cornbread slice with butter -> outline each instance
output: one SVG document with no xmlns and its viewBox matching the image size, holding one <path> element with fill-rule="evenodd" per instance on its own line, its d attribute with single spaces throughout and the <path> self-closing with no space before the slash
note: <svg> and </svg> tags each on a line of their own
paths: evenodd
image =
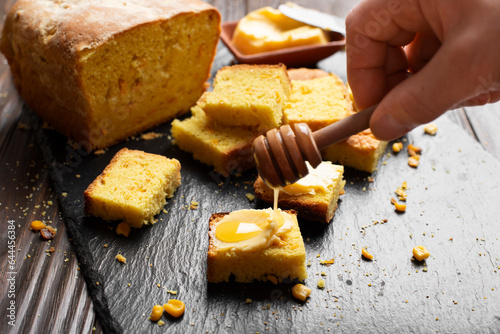
<svg viewBox="0 0 500 334">
<path fill-rule="evenodd" d="M 135 228 L 139 228 L 145 225 L 154 223 L 154 216 L 158 214 L 166 202 L 165 198 L 171 198 L 178 187 L 181 183 L 180 164 L 176 159 L 169 159 L 163 156 L 146 153 L 141 151 L 124 148 L 117 153 L 102 173 L 92 182 L 84 193 L 85 207 L 85 213 L 108 220 L 122 220 Z"/>
<path fill-rule="evenodd" d="M 337 208 L 339 196 L 344 193 L 344 188 L 345 182 L 343 179 L 344 166 L 336 165 L 324 160 L 316 169 L 311 168 L 308 163 L 309 174 L 295 183 L 280 189 L 278 199 L 278 206 L 283 209 L 292 209 L 298 212 L 299 216 L 309 220 L 315 220 L 327 223 L 331 221 Z M 267 185 L 259 175 L 254 184 L 255 195 L 260 199 L 268 203 L 273 203 L 274 197 L 274 190 Z"/>
<path fill-rule="evenodd" d="M 276 215 L 272 209 L 264 210 L 242 210 L 229 213 L 216 213 L 211 216 L 209 223 L 209 248 L 207 256 L 207 276 L 208 282 L 216 283 L 221 282 L 228 282 L 232 276 L 236 282 L 250 282 L 257 280 L 281 282 L 288 278 L 302 281 L 307 278 L 305 263 L 306 254 L 304 245 L 298 224 L 295 212 L 278 210 Z"/>
<path fill-rule="evenodd" d="M 291 94 L 291 85 L 286 68 L 283 64 L 275 65 L 247 65 L 243 64 L 224 67 L 217 72 L 214 80 L 213 91 L 204 93 L 197 103 L 213 121 L 219 125 L 228 126 L 237 126 L 262 131 L 280 126 L 282 122 L 283 110 Z"/>
<path fill-rule="evenodd" d="M 217 126 L 211 121 L 200 107 L 196 106 L 192 108 L 192 116 L 184 120 L 174 120 L 172 123 L 171 133 L 177 145 L 183 150 L 192 153 L 194 158 L 208 165 L 213 166 L 215 171 L 227 176 L 233 172 L 240 173 L 254 166 L 254 159 L 252 153 L 251 146 L 254 139 L 262 133 L 242 128 Z"/>
</svg>

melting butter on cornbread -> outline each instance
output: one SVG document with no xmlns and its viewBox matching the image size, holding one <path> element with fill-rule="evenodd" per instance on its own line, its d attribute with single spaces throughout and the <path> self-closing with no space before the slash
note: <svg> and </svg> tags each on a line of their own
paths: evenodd
<svg viewBox="0 0 500 334">
<path fill-rule="evenodd" d="M 255 195 L 260 199 L 269 203 L 274 203 L 275 208 L 278 201 L 281 209 L 291 209 L 297 211 L 299 215 L 309 220 L 316 220 L 328 223 L 332 218 L 337 207 L 337 203 L 340 195 L 344 193 L 344 185 L 343 174 L 344 170 L 343 166 L 333 164 L 327 161 L 323 161 L 315 170 L 308 164 L 309 174 L 295 183 L 279 189 L 273 189 L 266 184 L 259 175 L 254 184 Z M 277 199 L 279 192 L 279 201 Z"/>
<path fill-rule="evenodd" d="M 231 250 L 252 251 L 259 249 L 266 248 L 275 241 L 278 241 L 279 236 L 288 232 L 292 227 L 292 219 L 291 215 L 280 210 L 265 209 L 263 210 L 243 210 L 235 211 L 227 215 L 218 222 L 215 231 L 215 245 L 219 251 Z"/>
<path fill-rule="evenodd" d="M 332 179 L 337 179 L 337 175 L 342 175 L 344 171 L 337 168 L 329 162 L 324 162 L 317 166 L 317 168 L 313 168 L 308 162 L 306 162 L 309 172 L 306 176 L 293 183 L 282 188 L 281 191 L 287 194 L 299 196 L 306 194 L 314 195 L 317 193 L 324 193 L 328 191 L 328 185 L 332 183 Z"/>
</svg>

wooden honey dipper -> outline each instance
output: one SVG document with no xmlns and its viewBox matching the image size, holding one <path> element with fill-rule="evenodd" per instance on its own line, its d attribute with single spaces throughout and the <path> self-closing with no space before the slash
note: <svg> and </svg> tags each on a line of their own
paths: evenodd
<svg viewBox="0 0 500 334">
<path fill-rule="evenodd" d="M 255 139 L 253 143 L 253 152 L 259 174 L 266 183 L 273 188 L 282 187 L 295 182 L 308 174 L 307 160 L 313 168 L 317 167 L 322 161 L 320 150 L 368 128 L 371 116 L 377 105 L 373 105 L 346 118 L 314 132 L 312 132 L 307 124 L 303 123 L 294 124 L 293 128 L 289 125 L 282 126 L 278 129 L 273 129 Z"/>
</svg>

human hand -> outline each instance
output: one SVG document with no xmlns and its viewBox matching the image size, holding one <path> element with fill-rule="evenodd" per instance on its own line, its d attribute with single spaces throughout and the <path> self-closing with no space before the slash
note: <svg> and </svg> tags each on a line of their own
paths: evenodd
<svg viewBox="0 0 500 334">
<path fill-rule="evenodd" d="M 356 105 L 360 109 L 379 103 L 370 120 L 370 127 L 374 135 L 381 140 L 394 140 L 419 125 L 432 121 L 448 110 L 463 105 L 481 105 L 500 100 L 500 3 L 496 0 L 364 0 L 349 13 L 346 20 L 347 33 L 346 40 L 348 82 L 352 90 Z"/>
</svg>

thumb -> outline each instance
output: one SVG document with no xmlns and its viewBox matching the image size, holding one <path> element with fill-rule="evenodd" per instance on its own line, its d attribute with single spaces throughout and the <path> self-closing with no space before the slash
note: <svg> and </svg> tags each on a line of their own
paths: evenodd
<svg viewBox="0 0 500 334">
<path fill-rule="evenodd" d="M 427 123 L 435 119 L 457 104 L 473 95 L 475 86 L 468 56 L 458 52 L 448 52 L 449 47 L 443 45 L 429 62 L 420 71 L 403 81 L 392 89 L 381 101 L 371 117 L 370 126 L 373 134 L 379 139 L 388 141 L 398 138 L 419 125 Z"/>
</svg>

